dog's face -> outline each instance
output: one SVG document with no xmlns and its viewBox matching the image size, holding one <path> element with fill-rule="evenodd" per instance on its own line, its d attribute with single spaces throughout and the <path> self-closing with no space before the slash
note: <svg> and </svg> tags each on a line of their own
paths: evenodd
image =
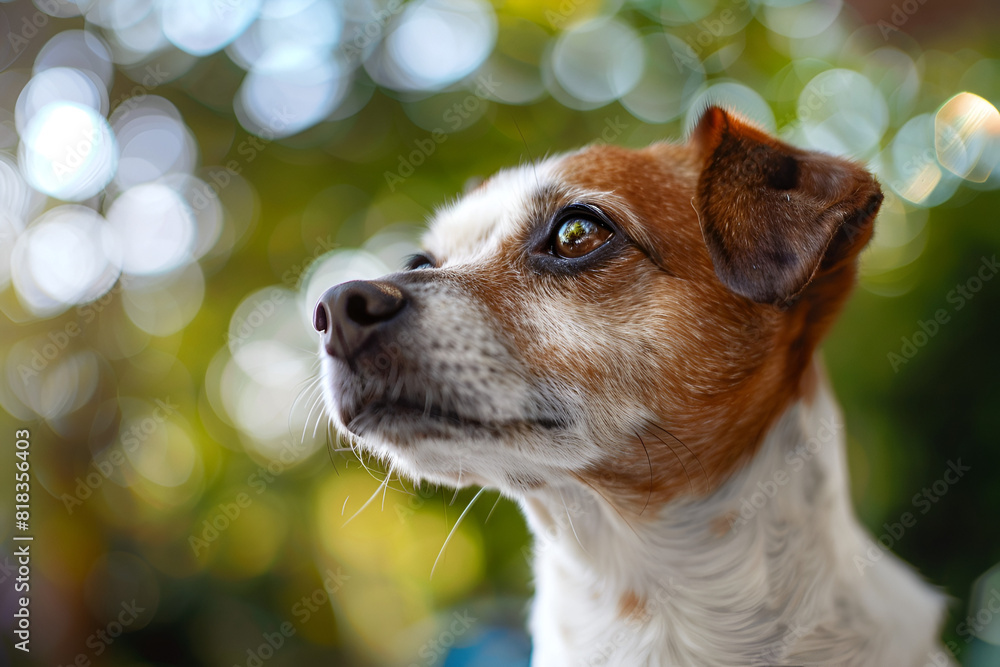
<svg viewBox="0 0 1000 667">
<path fill-rule="evenodd" d="M 498 174 L 435 217 L 420 254 L 405 271 L 374 281 L 357 281 L 330 288 L 317 305 L 315 326 L 323 337 L 322 362 L 327 403 L 336 425 L 365 449 L 389 460 L 398 472 L 440 483 L 489 485 L 516 496 L 550 484 L 584 483 L 625 510 L 637 512 L 686 492 L 703 493 L 713 489 L 753 452 L 762 434 L 790 400 L 809 389 L 807 369 L 813 351 L 853 284 L 857 254 L 869 238 L 881 195 L 872 176 L 851 162 L 786 146 L 719 109 L 709 109 L 686 145 L 659 144 L 637 151 L 601 146 Z"/>
</svg>

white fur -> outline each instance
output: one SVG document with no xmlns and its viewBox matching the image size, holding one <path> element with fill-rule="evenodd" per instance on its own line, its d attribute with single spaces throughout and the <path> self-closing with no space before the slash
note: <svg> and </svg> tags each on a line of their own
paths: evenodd
<svg viewBox="0 0 1000 667">
<path fill-rule="evenodd" d="M 437 259 L 442 260 L 441 269 L 476 263 L 481 259 L 495 256 L 502 240 L 512 235 L 525 221 L 520 217 L 530 208 L 529 196 L 546 184 L 552 183 L 553 172 L 558 163 L 558 158 L 550 158 L 540 163 L 504 170 L 492 176 L 487 183 L 436 213 L 433 224 L 424 236 L 423 244 Z"/>
<path fill-rule="evenodd" d="M 770 431 L 753 462 L 706 499 L 681 499 L 664 506 L 653 521 L 631 524 L 583 487 L 569 485 L 527 496 L 521 504 L 536 537 L 536 595 L 530 620 L 535 644 L 532 666 L 632 665 L 827 665 L 923 667 L 943 655 L 937 639 L 944 599 L 890 552 L 871 552 L 873 540 L 859 524 L 850 506 L 840 414 L 825 383 L 813 405 L 800 402 L 790 407 Z M 644 604 L 639 614 L 623 618 L 619 605 L 626 595 L 635 595 Z"/>
</svg>

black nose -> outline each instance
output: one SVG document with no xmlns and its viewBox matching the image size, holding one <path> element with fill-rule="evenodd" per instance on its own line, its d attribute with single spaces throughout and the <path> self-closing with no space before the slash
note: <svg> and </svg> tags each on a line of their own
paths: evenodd
<svg viewBox="0 0 1000 667">
<path fill-rule="evenodd" d="M 380 327 L 394 318 L 407 304 L 406 298 L 400 288 L 388 282 L 366 281 L 349 281 L 327 290 L 319 300 L 314 313 L 314 328 L 321 334 L 326 351 L 331 355 L 346 361 L 353 357 Z"/>
</svg>

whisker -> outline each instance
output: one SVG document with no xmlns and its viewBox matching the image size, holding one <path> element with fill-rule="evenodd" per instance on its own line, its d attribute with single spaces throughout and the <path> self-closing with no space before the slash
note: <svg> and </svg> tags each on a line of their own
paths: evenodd
<svg viewBox="0 0 1000 667">
<path fill-rule="evenodd" d="M 438 564 L 449 542 L 464 518 L 481 495 L 487 490 L 483 486 L 475 495 L 457 519 L 456 523 L 451 530 L 446 538 L 432 567 L 430 576 L 432 578 Z"/>
<path fill-rule="evenodd" d="M 524 146 L 529 161 L 532 166 L 533 174 L 536 180 L 536 184 L 539 189 L 541 189 L 541 184 L 538 176 L 536 163 L 532 156 L 526 140 L 520 128 L 516 118 L 514 118 L 512 112 L 512 119 L 518 132 Z"/>
<path fill-rule="evenodd" d="M 317 374 L 314 378 L 305 380 L 302 384 L 304 385 L 294 400 L 289 410 L 287 427 L 291 433 L 292 418 L 299 401 L 305 396 L 311 393 L 319 386 L 322 379 L 321 375 Z"/>
<path fill-rule="evenodd" d="M 315 404 L 320 408 L 317 414 L 316 420 L 312 434 L 312 438 L 316 438 L 318 431 L 323 415 L 323 398 L 320 394 L 319 400 Z M 305 426 L 307 427 L 308 423 L 308 419 L 311 414 L 312 410 L 311 409 L 307 416 L 307 420 Z"/>
<path fill-rule="evenodd" d="M 502 498 L 502 494 L 498 493 L 497 498 L 493 505 L 484 522 L 484 526 L 488 522 L 494 511 Z"/>
<path fill-rule="evenodd" d="M 383 487 L 382 500 L 381 507 L 381 511 L 384 512 L 384 507 L 386 495 L 390 484 L 384 484 Z M 386 479 L 391 484 L 391 478 L 395 468 L 394 465 L 389 468 Z"/>
<path fill-rule="evenodd" d="M 339 476 L 339 471 L 333 454 L 348 451 L 354 452 L 349 448 L 338 448 L 334 447 L 334 442 L 340 439 L 335 435 L 336 431 L 335 431 L 332 417 L 328 417 L 327 421 L 326 434 L 327 446 L 328 454 L 336 472 Z M 347 463 L 345 460 L 345 468 L 347 467 Z"/>
<path fill-rule="evenodd" d="M 641 516 L 648 507 L 651 497 L 653 482 L 653 472 L 650 458 L 648 450 L 641 437 L 637 432 L 636 436 L 639 440 L 644 450 L 647 460 L 649 471 L 649 482 L 646 502 L 640 514 Z"/>
<path fill-rule="evenodd" d="M 397 480 L 399 483 L 399 487 L 390 487 L 393 491 L 409 496 L 415 496 L 415 493 L 406 489 L 404 485 L 402 477 L 397 474 Z"/>
<path fill-rule="evenodd" d="M 576 540 L 581 549 L 587 554 L 587 549 L 583 545 L 578 535 L 572 520 L 572 517 L 570 513 L 566 504 L 565 499 L 562 493 L 561 488 L 558 491 L 570 526 Z"/>
<path fill-rule="evenodd" d="M 694 487 L 693 482 L 686 468 L 686 466 L 683 460 L 671 446 L 661 438 L 655 434 L 651 433 L 653 437 L 667 447 L 668 449 L 675 457 L 681 465 L 684 473 L 689 483 L 692 493 L 694 493 Z"/>
<path fill-rule="evenodd" d="M 342 434 L 348 445 L 355 456 L 358 463 L 371 477 L 377 481 L 381 481 L 365 463 L 360 452 L 360 443 L 355 435 L 348 432 Z M 330 417 L 331 425 L 332 427 L 332 417 Z M 347 464 L 345 461 L 345 468 Z"/>
<path fill-rule="evenodd" d="M 342 527 L 347 525 L 356 517 L 378 496 L 380 491 L 388 484 L 389 477 L 387 476 L 376 489 L 372 495 L 361 507 L 361 508 L 344 523 Z"/>
<path fill-rule="evenodd" d="M 593 491 L 610 507 L 616 512 L 625 524 L 638 539 L 639 536 L 635 529 L 618 508 L 615 504 L 610 501 L 599 489 L 581 477 L 576 477 L 576 479 L 588 487 Z"/>
<path fill-rule="evenodd" d="M 380 481 L 378 477 L 373 472 L 364 461 L 361 452 L 359 451 L 360 445 L 352 434 L 348 434 L 348 443 L 355 455 L 359 464 L 373 479 Z"/>
<path fill-rule="evenodd" d="M 456 499 L 461 487 L 461 482 L 463 470 L 463 464 L 464 460 L 461 455 L 459 458 L 459 463 L 458 480 L 456 486 L 455 492 L 451 501 L 449 504 L 453 505 Z"/>
<path fill-rule="evenodd" d="M 315 437 L 317 432 L 320 420 L 322 416 L 322 403 L 323 399 L 322 392 L 319 392 L 309 405 L 304 421 L 302 433 L 301 437 L 301 441 L 304 442 L 307 429 L 308 429 L 308 423 L 311 419 L 312 414 L 318 405 L 321 409 L 317 417 L 316 424 L 312 436 Z"/>
<path fill-rule="evenodd" d="M 297 345 L 285 345 L 289 348 L 298 351 L 302 352 L 314 358 L 315 361 L 318 365 L 319 361 L 318 350 L 315 348 L 311 349 L 302 347 Z"/>
<path fill-rule="evenodd" d="M 699 458 L 685 443 L 669 431 L 655 423 L 651 423 L 650 425 L 664 432 L 680 444 L 696 461 L 701 469 L 706 481 L 711 481 L 711 479 Z"/>
</svg>

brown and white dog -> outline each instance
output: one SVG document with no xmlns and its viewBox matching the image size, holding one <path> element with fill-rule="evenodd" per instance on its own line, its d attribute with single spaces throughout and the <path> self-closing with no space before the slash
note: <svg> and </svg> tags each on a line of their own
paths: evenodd
<svg viewBox="0 0 1000 667">
<path fill-rule="evenodd" d="M 936 639 L 945 599 L 890 553 L 882 556 L 850 508 L 842 420 L 815 352 L 855 283 L 858 254 L 869 239 L 882 195 L 876 180 L 858 164 L 785 144 L 720 108 L 708 108 L 686 144 L 659 143 L 639 151 L 599 145 L 500 173 L 435 216 L 421 253 L 406 270 L 375 281 L 350 281 L 327 290 L 316 307 L 314 325 L 321 334 L 325 400 L 339 431 L 403 475 L 442 484 L 491 486 L 519 502 L 535 535 L 536 594 L 531 616 L 534 665 L 828 665 L 917 666 L 947 663 Z"/>
</svg>

